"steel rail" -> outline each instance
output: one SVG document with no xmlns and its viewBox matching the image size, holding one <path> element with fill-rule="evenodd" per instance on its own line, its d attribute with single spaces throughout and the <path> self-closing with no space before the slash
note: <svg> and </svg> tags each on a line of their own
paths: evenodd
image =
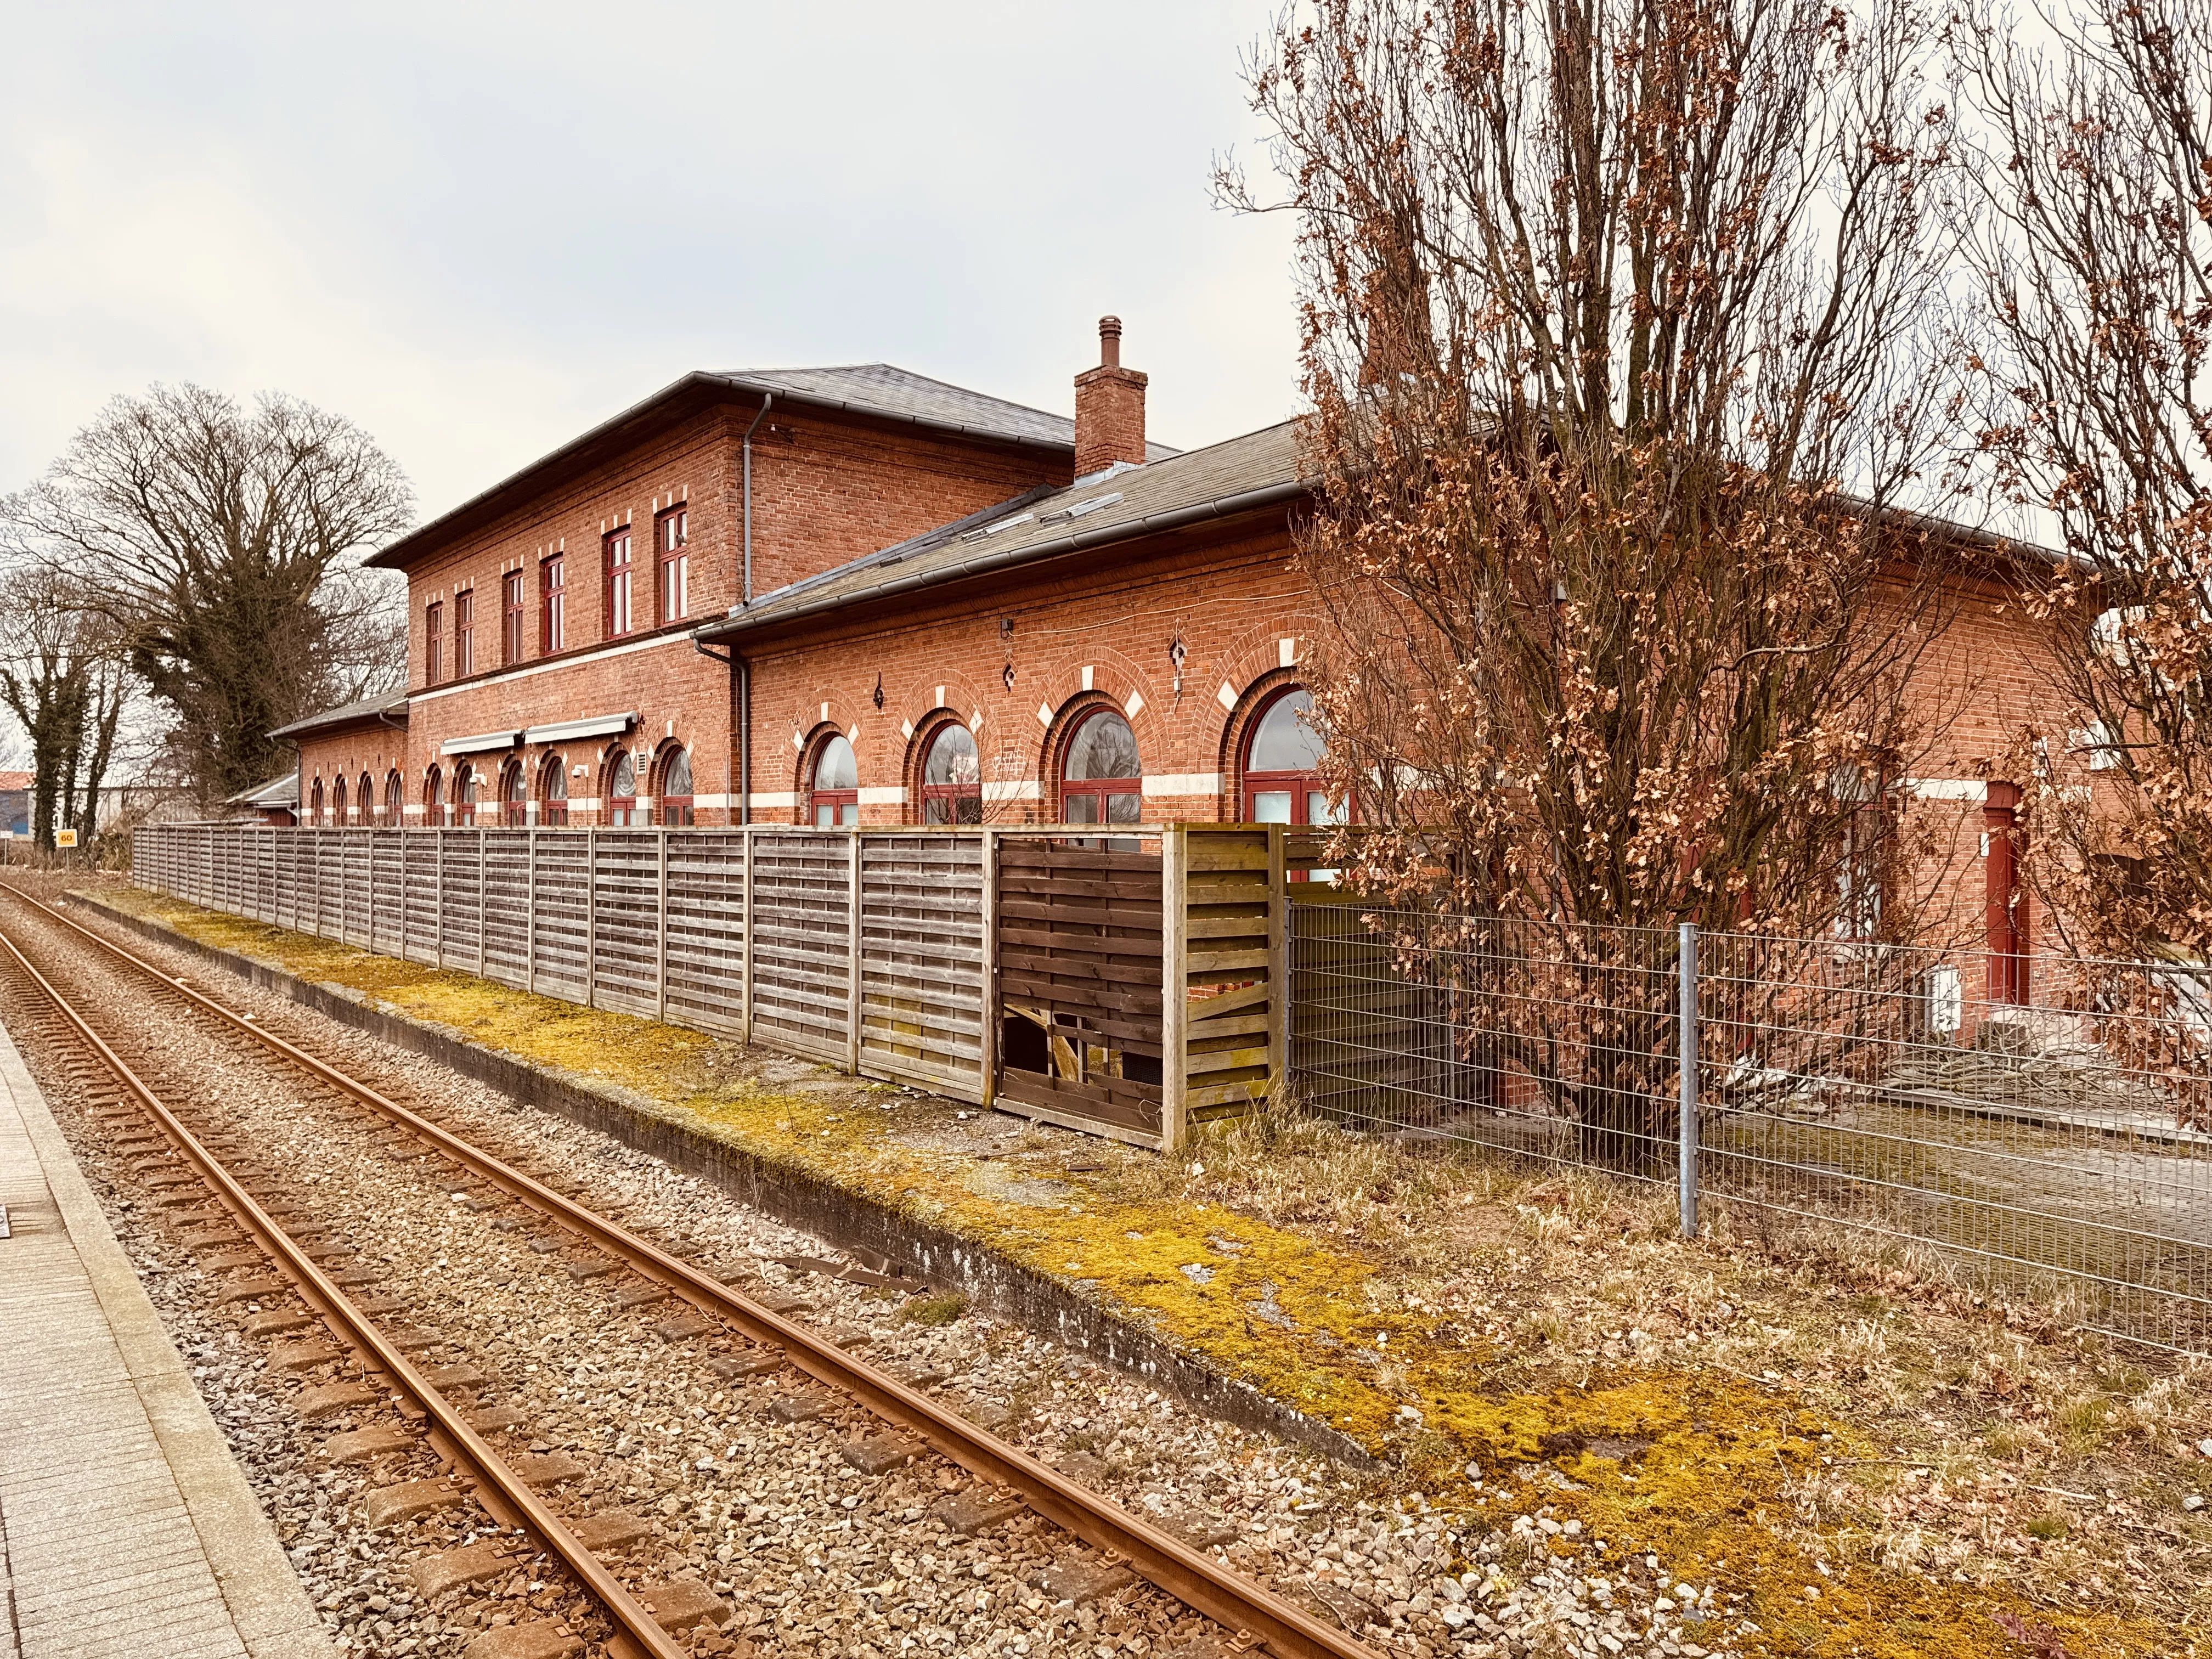
<svg viewBox="0 0 2212 1659">
<path fill-rule="evenodd" d="M 149 962 L 9 884 L 7 891 L 334 1088 L 432 1144 L 447 1156 L 701 1309 L 723 1316 L 757 1342 L 783 1350 L 799 1370 L 858 1400 L 873 1413 L 918 1435 L 942 1455 L 994 1486 L 1012 1489 L 1036 1513 L 1126 1564 L 1147 1582 L 1235 1632 L 1245 1646 L 1263 1646 L 1281 1659 L 1376 1659 L 1375 1652 L 1263 1587 L 1250 1582 L 933 1400 L 728 1287 L 714 1278 L 516 1170 L 199 992 Z"/>
<path fill-rule="evenodd" d="M 686 1659 L 687 1650 L 673 1639 L 647 1611 L 381 1331 L 305 1253 L 159 1097 L 93 1028 L 3 931 L 0 944 L 100 1061 L 143 1106 L 220 1199 L 313 1302 L 325 1320 L 335 1320 L 348 1341 L 419 1407 L 481 1483 L 570 1570 L 589 1594 L 604 1606 L 621 1632 L 651 1659 Z"/>
</svg>

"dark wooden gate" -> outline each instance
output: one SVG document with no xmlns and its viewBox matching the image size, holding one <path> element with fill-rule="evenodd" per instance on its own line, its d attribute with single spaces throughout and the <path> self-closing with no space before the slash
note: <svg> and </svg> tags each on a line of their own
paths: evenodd
<svg viewBox="0 0 2212 1659">
<path fill-rule="evenodd" d="M 1000 1049 L 997 1094 L 1001 1102 L 1040 1118 L 1149 1145 L 1158 1145 L 1163 1133 L 1163 860 L 1158 854 L 1108 851 L 1009 836 L 998 848 L 996 915 Z"/>
</svg>

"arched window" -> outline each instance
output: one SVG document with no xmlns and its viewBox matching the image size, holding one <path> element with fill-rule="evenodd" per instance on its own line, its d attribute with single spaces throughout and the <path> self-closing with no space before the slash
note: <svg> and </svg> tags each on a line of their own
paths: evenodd
<svg viewBox="0 0 2212 1659">
<path fill-rule="evenodd" d="M 528 823 L 528 792 L 527 774 L 522 761 L 518 758 L 508 762 L 504 769 L 501 786 L 501 821 L 505 826 L 523 827 Z"/>
<path fill-rule="evenodd" d="M 1126 720 L 1112 708 L 1098 708 L 1082 717 L 1066 741 L 1060 783 L 1062 821 L 1073 823 L 1136 823 L 1142 820 L 1142 771 L 1135 738 Z"/>
<path fill-rule="evenodd" d="M 933 736 L 923 764 L 921 781 L 923 822 L 931 824 L 976 824 L 982 821 L 980 781 L 980 759 L 975 742 L 967 728 L 955 721 L 942 725 Z"/>
<path fill-rule="evenodd" d="M 333 823 L 340 827 L 345 826 L 348 821 L 349 795 L 346 780 L 342 775 L 335 781 L 332 792 Z"/>
<path fill-rule="evenodd" d="M 396 769 L 388 774 L 385 788 L 385 822 L 395 827 L 404 825 L 404 782 L 400 773 Z"/>
<path fill-rule="evenodd" d="M 636 770 L 631 754 L 621 750 L 609 773 L 608 796 L 608 822 L 612 825 L 625 826 L 643 822 L 636 801 Z"/>
<path fill-rule="evenodd" d="M 823 744 L 815 758 L 809 788 L 809 818 L 817 829 L 858 825 L 859 818 L 857 762 L 851 744 L 842 734 L 836 734 Z"/>
<path fill-rule="evenodd" d="M 659 823 L 671 826 L 690 826 L 694 822 L 692 765 L 687 750 L 678 749 L 663 760 L 658 794 Z"/>
<path fill-rule="evenodd" d="M 474 825 L 479 779 L 471 764 L 465 763 L 456 768 L 453 781 L 451 820 L 463 828 Z"/>
<path fill-rule="evenodd" d="M 311 791 L 309 823 L 319 827 L 324 821 L 325 812 L 325 787 L 321 779 L 318 778 L 313 783 Z"/>
<path fill-rule="evenodd" d="M 1325 824 L 1341 821 L 1342 812 L 1331 811 L 1319 773 L 1324 743 L 1314 723 L 1313 701 L 1304 688 L 1293 686 L 1279 692 L 1266 704 L 1249 730 L 1243 763 L 1243 811 L 1245 822 L 1295 824 Z"/>
<path fill-rule="evenodd" d="M 443 788 L 443 780 L 440 769 L 434 765 L 426 774 L 423 793 L 426 823 L 433 828 L 441 826 L 447 822 Z"/>
<path fill-rule="evenodd" d="M 375 821 L 375 803 L 373 778 L 365 771 L 359 775 L 356 799 L 357 821 L 364 826 L 372 825 Z"/>
<path fill-rule="evenodd" d="M 568 824 L 568 773 L 564 757 L 558 752 L 546 757 L 541 773 L 539 822 L 542 826 L 565 827 Z"/>
</svg>

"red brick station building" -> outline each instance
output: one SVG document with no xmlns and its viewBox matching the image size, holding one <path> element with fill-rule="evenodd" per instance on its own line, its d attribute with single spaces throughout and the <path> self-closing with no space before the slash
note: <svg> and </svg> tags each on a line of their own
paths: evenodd
<svg viewBox="0 0 2212 1659">
<path fill-rule="evenodd" d="M 1293 422 L 1184 453 L 1146 441 L 1145 375 L 1120 364 L 1121 323 L 1103 319 L 1098 364 L 1076 375 L 1073 421 L 881 365 L 690 374 L 377 552 L 371 564 L 405 573 L 410 592 L 409 690 L 291 724 L 299 773 L 242 799 L 270 820 L 328 825 L 675 825 L 1325 820 L 1299 668 L 1315 622 L 1291 562 L 1293 516 L 1304 503 Z M 2040 695 L 2025 641 L 1997 584 L 1963 610 L 1921 671 L 1925 695 L 1945 705 L 1952 776 L 1905 780 L 1908 809 L 1945 815 L 1953 850 L 1940 882 L 1962 925 L 2007 954 L 2028 949 L 2028 896 L 2015 880 L 2007 836 L 2019 789 L 1978 781 L 1974 757 L 1991 755 Z"/>
<path fill-rule="evenodd" d="M 1073 422 L 883 365 L 690 374 L 376 553 L 370 564 L 406 573 L 410 624 L 407 693 L 331 710 L 282 729 L 298 745 L 300 819 L 321 825 L 862 823 L 1271 818 L 1302 823 L 1323 815 L 1297 674 L 1304 616 L 1291 556 L 1290 514 L 1302 497 L 1291 423 L 1186 453 L 1146 441 L 1146 375 L 1119 365 L 1120 323 L 1103 320 L 1100 363 L 1077 377 Z"/>
</svg>

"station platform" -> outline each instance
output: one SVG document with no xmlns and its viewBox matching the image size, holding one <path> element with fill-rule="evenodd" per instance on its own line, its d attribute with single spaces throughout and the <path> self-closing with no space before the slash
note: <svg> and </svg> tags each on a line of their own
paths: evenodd
<svg viewBox="0 0 2212 1659">
<path fill-rule="evenodd" d="M 41 1659 L 332 1659 L 334 1647 L 11 1041 L 0 1030 L 0 1196 L 9 1236 L 0 1239 L 0 1654 Z"/>
</svg>

